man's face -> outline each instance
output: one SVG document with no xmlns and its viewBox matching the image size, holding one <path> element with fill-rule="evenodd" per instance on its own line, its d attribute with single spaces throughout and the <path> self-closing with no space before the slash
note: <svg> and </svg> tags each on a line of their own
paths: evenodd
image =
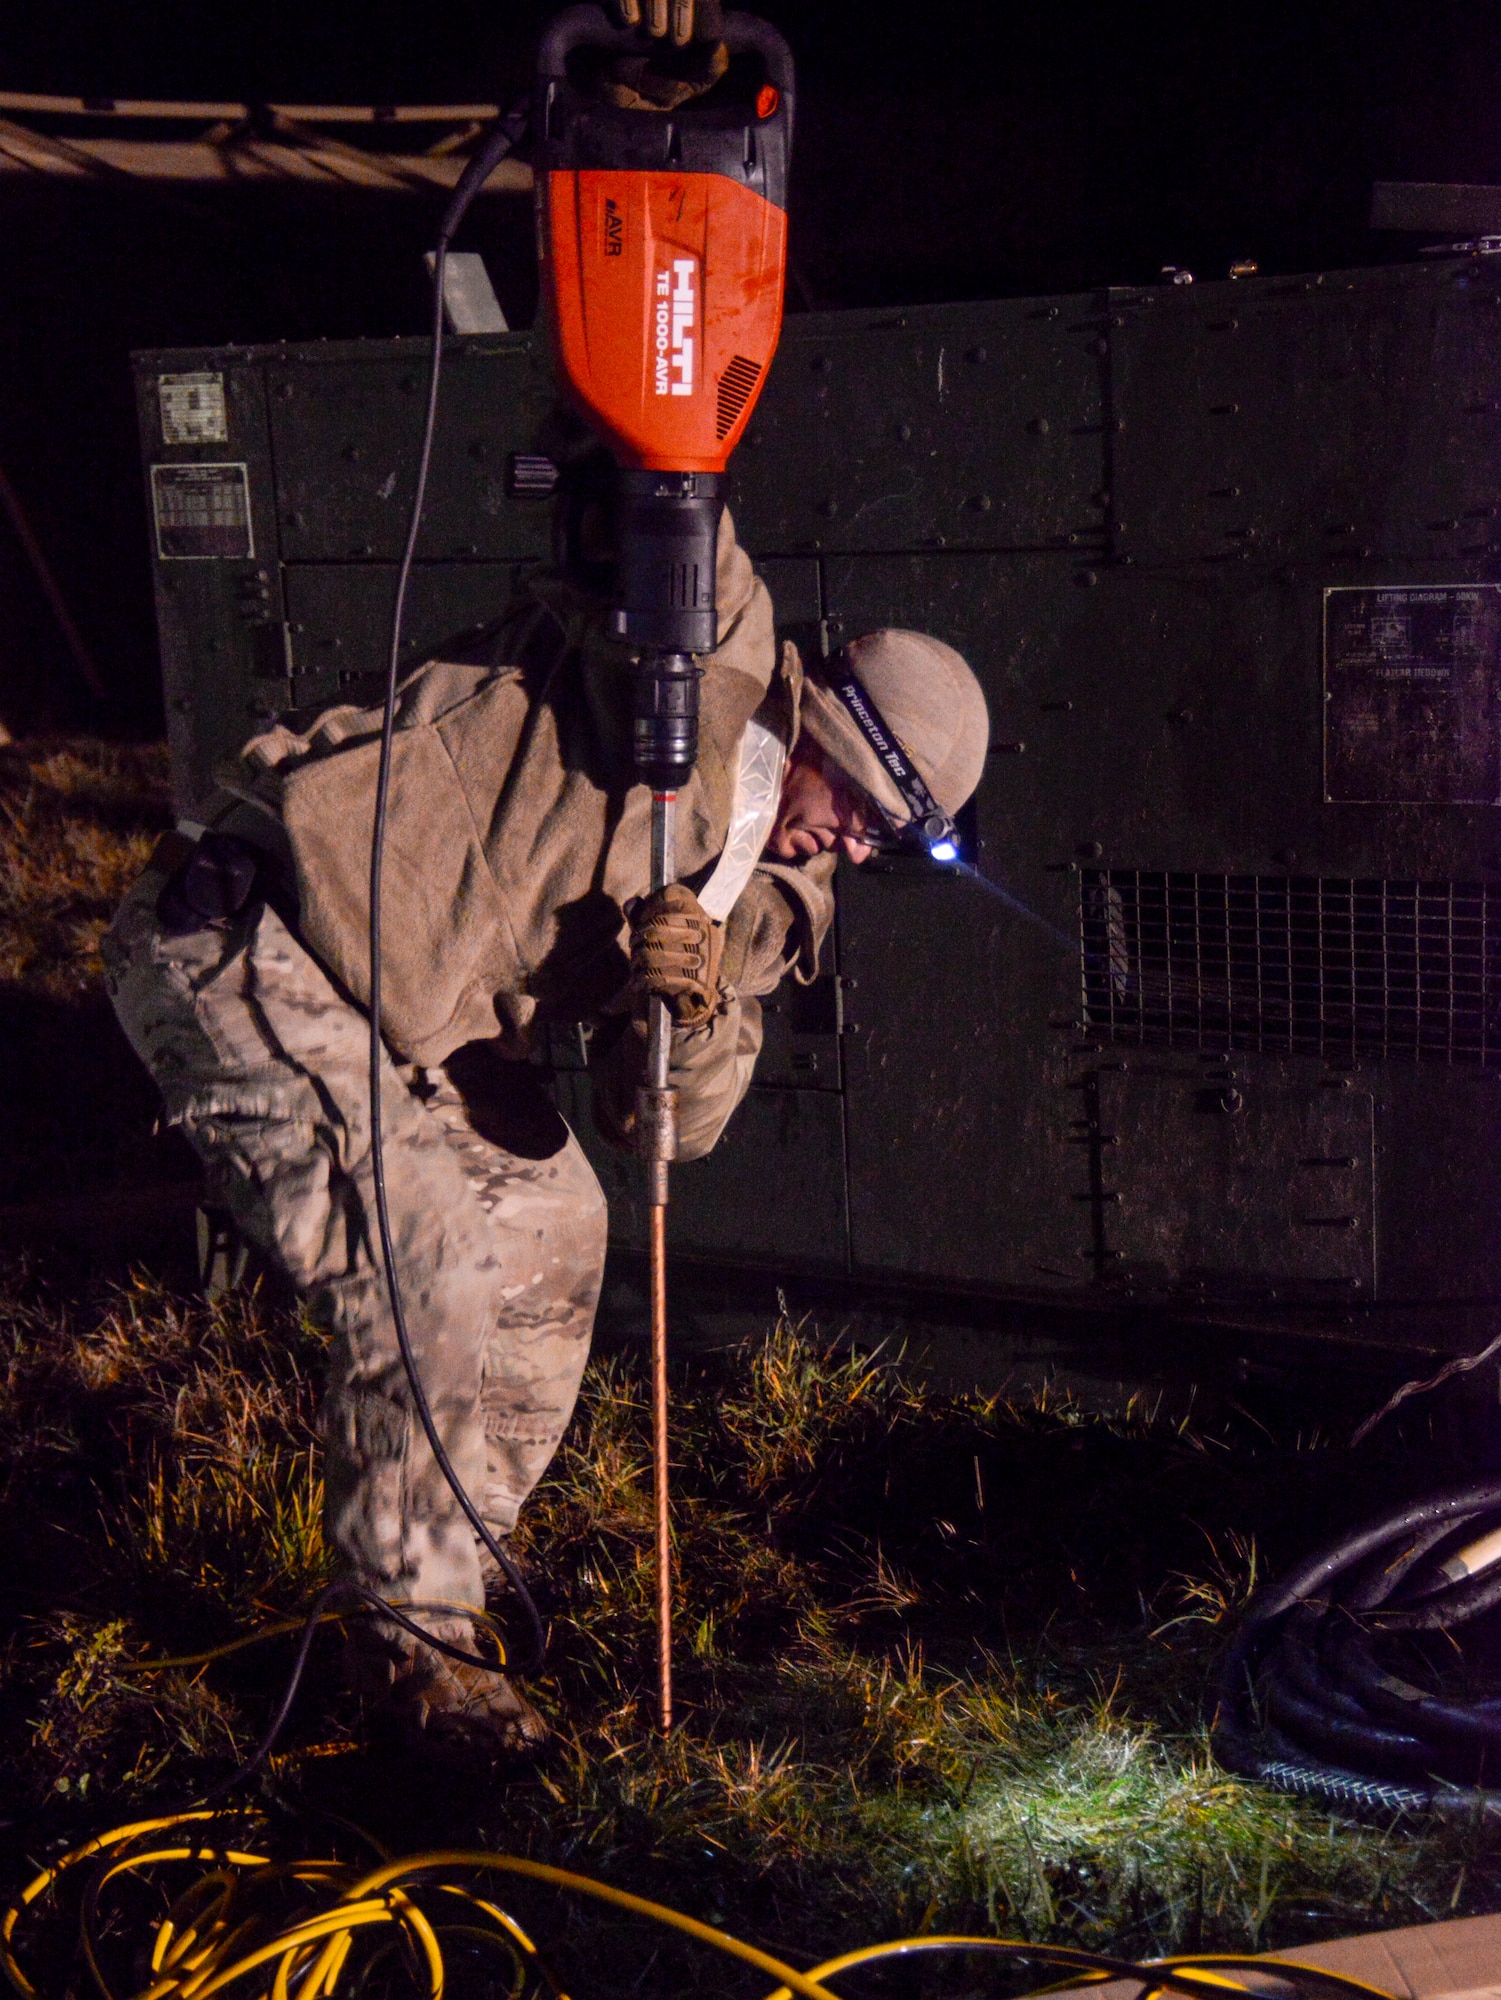
<svg viewBox="0 0 1501 2000">
<path fill-rule="evenodd" d="M 777 817 L 763 853 L 769 858 L 792 863 L 836 848 L 857 866 L 868 858 L 882 825 L 881 814 L 867 795 L 805 736 L 796 746 L 786 767 Z"/>
</svg>

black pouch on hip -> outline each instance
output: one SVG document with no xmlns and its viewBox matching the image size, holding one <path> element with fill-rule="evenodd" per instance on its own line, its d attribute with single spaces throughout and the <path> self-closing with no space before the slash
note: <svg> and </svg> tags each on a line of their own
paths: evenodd
<svg viewBox="0 0 1501 2000">
<path fill-rule="evenodd" d="M 167 935 L 179 936 L 238 917 L 262 891 L 259 880 L 265 856 L 250 843 L 230 834 L 210 831 L 201 836 L 192 854 L 165 883 L 157 901 L 157 917 Z"/>
</svg>

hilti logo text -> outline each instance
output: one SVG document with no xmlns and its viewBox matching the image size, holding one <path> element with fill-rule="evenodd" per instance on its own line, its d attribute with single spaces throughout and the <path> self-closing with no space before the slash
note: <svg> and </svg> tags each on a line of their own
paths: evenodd
<svg viewBox="0 0 1501 2000">
<path fill-rule="evenodd" d="M 693 258 L 675 258 L 670 269 L 658 270 L 655 281 L 654 389 L 657 395 L 687 396 L 693 393 L 695 378 L 694 361 L 697 263 Z"/>
</svg>

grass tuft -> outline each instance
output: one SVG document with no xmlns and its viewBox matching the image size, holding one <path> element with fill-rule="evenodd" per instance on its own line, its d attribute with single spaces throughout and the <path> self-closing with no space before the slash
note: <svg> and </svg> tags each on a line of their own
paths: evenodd
<svg viewBox="0 0 1501 2000">
<path fill-rule="evenodd" d="M 0 983 L 67 1001 L 97 987 L 102 974 L 98 945 L 118 903 L 142 869 L 160 832 L 170 823 L 165 746 L 111 744 L 81 740 L 8 744 L 0 748 Z"/>
<path fill-rule="evenodd" d="M 159 1102 L 115 1023 L 104 994 L 100 942 L 118 903 L 140 871 L 171 816 L 165 746 L 53 740 L 0 744 L 0 1036 L 9 1057 L 0 1075 L 0 1221 L 7 1244 L 32 1240 L 23 1216 L 8 1215 L 50 1203 L 77 1204 L 92 1191 L 108 1190 L 129 1205 L 156 1184 L 191 1171 L 184 1151 L 152 1138 Z M 76 1237 L 86 1257 L 102 1264 L 106 1248 L 84 1223 Z"/>
</svg>

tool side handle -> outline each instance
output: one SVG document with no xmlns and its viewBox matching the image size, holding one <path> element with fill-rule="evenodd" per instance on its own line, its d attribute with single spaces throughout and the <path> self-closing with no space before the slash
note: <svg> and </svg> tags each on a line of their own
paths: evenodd
<svg viewBox="0 0 1501 2000">
<path fill-rule="evenodd" d="M 795 84 L 795 67 L 790 47 L 783 36 L 772 24 L 757 16 L 741 12 L 729 12 L 724 17 L 724 41 L 731 54 L 749 51 L 759 53 L 765 62 L 768 79 L 776 86 L 790 115 Z"/>
<path fill-rule="evenodd" d="M 563 9 L 547 26 L 538 45 L 537 74 L 543 79 L 561 79 L 565 76 L 567 59 L 578 48 L 587 46 L 623 52 L 640 52 L 643 45 L 639 29 L 623 26 L 613 21 L 601 6 L 585 1 Z"/>
</svg>

